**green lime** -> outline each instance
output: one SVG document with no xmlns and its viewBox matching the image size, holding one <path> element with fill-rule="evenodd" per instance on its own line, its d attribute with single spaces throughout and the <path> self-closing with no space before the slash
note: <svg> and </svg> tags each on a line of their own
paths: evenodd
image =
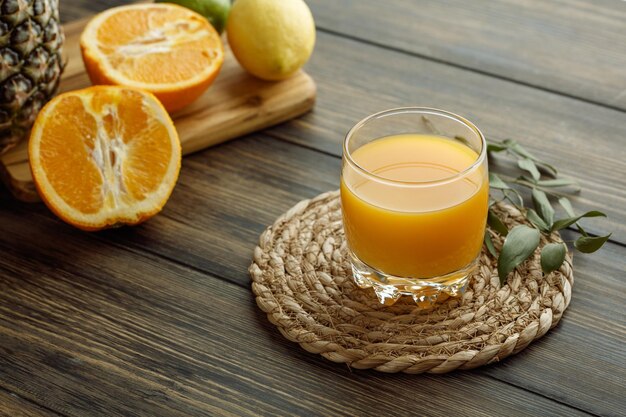
<svg viewBox="0 0 626 417">
<path fill-rule="evenodd" d="M 192 10 L 205 17 L 220 34 L 224 31 L 231 6 L 230 0 L 156 0 L 157 3 L 174 3 Z"/>
</svg>

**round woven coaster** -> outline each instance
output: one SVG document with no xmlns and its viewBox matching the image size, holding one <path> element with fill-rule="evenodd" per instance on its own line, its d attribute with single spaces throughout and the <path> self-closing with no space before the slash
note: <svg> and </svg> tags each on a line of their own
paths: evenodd
<svg viewBox="0 0 626 417">
<path fill-rule="evenodd" d="M 427 310 L 419 309 L 410 297 L 403 297 L 391 307 L 381 306 L 371 289 L 359 289 L 353 282 L 344 239 L 338 191 L 334 191 L 300 202 L 281 216 L 262 234 L 249 270 L 253 281 L 252 286 L 258 305 L 286 338 L 299 344 L 308 351 L 320 354 L 328 359 L 361 369 L 372 368 L 382 372 L 431 373 L 444 373 L 458 369 L 469 369 L 499 361 L 522 350 L 557 324 L 570 301 L 573 282 L 572 263 L 569 254 L 560 270 L 545 275 L 541 272 L 539 250 L 511 274 L 506 285 L 500 287 L 495 262 L 484 248 L 481 255 L 479 271 L 471 277 L 467 290 L 461 299 L 450 299 Z M 513 206 L 497 205 L 496 209 L 509 227 L 526 221 Z M 556 232 L 548 239 L 542 236 L 541 246 L 550 242 L 561 242 Z M 499 235 L 492 233 L 494 244 L 499 251 L 503 242 Z"/>
</svg>

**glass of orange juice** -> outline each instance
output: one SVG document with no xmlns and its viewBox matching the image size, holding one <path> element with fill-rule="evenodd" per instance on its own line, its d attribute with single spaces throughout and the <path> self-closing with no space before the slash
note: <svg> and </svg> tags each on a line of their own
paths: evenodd
<svg viewBox="0 0 626 417">
<path fill-rule="evenodd" d="M 403 295 L 410 295 L 419 304 L 435 302 L 442 294 L 457 296 L 465 290 L 470 275 L 476 270 L 484 236 L 488 209 L 489 188 L 485 138 L 477 127 L 463 117 L 437 109 L 412 107 L 393 109 L 374 114 L 361 121 L 350 130 L 344 140 L 341 183 L 341 200 L 344 225 L 355 283 L 362 288 L 372 287 L 381 303 L 391 305 Z"/>
</svg>

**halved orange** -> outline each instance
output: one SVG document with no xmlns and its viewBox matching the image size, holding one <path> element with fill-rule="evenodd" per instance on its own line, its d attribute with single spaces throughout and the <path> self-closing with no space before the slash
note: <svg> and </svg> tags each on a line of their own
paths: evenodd
<svg viewBox="0 0 626 417">
<path fill-rule="evenodd" d="M 55 214 L 68 223 L 85 230 L 97 230 L 123 224 L 138 224 L 159 212 L 167 201 L 177 181 L 181 162 L 181 148 L 179 138 L 171 119 L 162 105 L 151 93 L 126 87 L 96 86 L 59 95 L 52 100 L 41 110 L 32 129 L 29 144 L 29 158 L 34 181 L 42 199 Z"/>
<path fill-rule="evenodd" d="M 223 45 L 220 36 L 204 17 L 186 8 L 174 4 L 160 3 L 156 4 L 137 4 L 112 8 L 95 16 L 87 25 L 81 36 L 80 43 L 84 63 L 92 83 L 128 86 L 150 91 L 158 97 L 168 111 L 173 112 L 191 103 L 209 87 L 219 73 L 224 59 Z"/>
</svg>

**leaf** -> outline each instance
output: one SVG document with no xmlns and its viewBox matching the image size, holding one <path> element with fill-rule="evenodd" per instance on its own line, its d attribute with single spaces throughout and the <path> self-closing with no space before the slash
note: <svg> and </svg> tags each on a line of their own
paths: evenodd
<svg viewBox="0 0 626 417">
<path fill-rule="evenodd" d="M 574 244 L 576 248 L 581 252 L 586 253 L 592 253 L 596 251 L 601 248 L 606 241 L 610 238 L 611 234 L 604 236 L 594 237 L 586 236 L 582 236 L 576 240 Z"/>
<path fill-rule="evenodd" d="M 489 173 L 489 185 L 491 188 L 500 189 L 510 189 L 510 186 L 503 181 L 500 177 L 493 173 Z"/>
<path fill-rule="evenodd" d="M 514 205 L 518 207 L 519 208 L 523 208 L 524 204 L 523 199 L 520 193 L 516 190 L 512 188 L 508 190 L 503 190 L 503 192 L 508 200 Z M 509 192 L 511 192 L 516 196 L 517 200 L 517 202 L 513 201 L 510 197 L 510 196 Z"/>
<path fill-rule="evenodd" d="M 576 180 L 569 178 L 557 178 L 559 179 L 545 180 L 537 181 L 537 185 L 544 187 L 550 188 L 557 187 L 574 186 L 580 188 L 579 184 Z"/>
<path fill-rule="evenodd" d="M 517 180 L 522 180 L 529 184 L 526 184 L 522 183 L 519 185 L 523 185 L 529 188 L 534 188 L 535 185 L 537 181 L 531 177 L 529 177 L 525 175 L 522 175 L 518 177 Z"/>
<path fill-rule="evenodd" d="M 541 176 L 534 162 L 530 159 L 525 158 L 527 159 L 522 159 L 518 160 L 518 167 L 530 173 L 532 176 L 534 180 L 539 180 Z"/>
<path fill-rule="evenodd" d="M 491 210 L 489 210 L 488 213 L 487 221 L 490 227 L 501 235 L 506 237 L 509 231 L 507 227 L 495 213 Z"/>
<path fill-rule="evenodd" d="M 567 249 L 564 243 L 551 243 L 546 245 L 542 248 L 541 255 L 541 266 L 544 273 L 549 273 L 560 268 L 565 258 L 566 253 Z"/>
<path fill-rule="evenodd" d="M 565 197 L 561 197 L 558 201 L 559 201 L 559 203 L 570 217 L 575 217 L 575 213 L 571 204 L 569 200 Z M 588 234 L 583 228 L 580 224 L 576 223 L 576 226 L 580 233 L 585 236 L 588 236 Z"/>
<path fill-rule="evenodd" d="M 487 151 L 490 152 L 500 152 L 505 150 L 508 149 L 508 146 L 503 144 L 493 142 L 489 142 L 487 145 Z"/>
<path fill-rule="evenodd" d="M 532 191 L 532 196 L 533 204 L 539 215 L 545 222 L 547 229 L 551 228 L 554 221 L 554 216 L 555 212 L 548 199 L 546 193 L 540 190 L 534 189 Z"/>
<path fill-rule="evenodd" d="M 558 201 L 559 203 L 570 217 L 575 217 L 575 213 L 572 206 L 570 200 L 565 197 L 561 197 Z"/>
<path fill-rule="evenodd" d="M 485 235 L 484 242 L 489 252 L 493 257 L 493 258 L 497 258 L 498 256 L 492 240 L 490 235 L 488 231 L 485 231 Z"/>
<path fill-rule="evenodd" d="M 532 209 L 529 209 L 528 208 L 526 218 L 527 216 L 528 220 L 541 230 L 546 232 L 550 231 L 550 228 L 538 214 Z"/>
<path fill-rule="evenodd" d="M 527 151 L 527 150 L 517 143 L 513 143 L 509 149 L 514 153 L 525 158 L 530 159 L 540 166 L 549 173 L 555 177 L 559 174 L 558 173 L 555 167 L 545 162 L 540 160 L 536 157 Z"/>
<path fill-rule="evenodd" d="M 599 211 L 590 211 L 578 216 L 557 220 L 552 227 L 552 231 L 555 231 L 563 229 L 575 223 L 582 218 L 591 217 L 606 217 L 606 214 Z"/>
<path fill-rule="evenodd" d="M 558 172 L 556 168 L 553 166 L 545 162 L 541 161 L 535 161 L 535 162 L 541 170 L 542 169 L 550 175 L 556 178 L 558 176 Z"/>
<path fill-rule="evenodd" d="M 498 259 L 498 273 L 500 280 L 500 284 L 504 285 L 508 274 L 531 255 L 535 250 L 539 244 L 540 240 L 540 234 L 539 230 L 523 225 L 518 225 L 511 230 L 506 238 Z"/>
<path fill-rule="evenodd" d="M 531 154 L 517 142 L 516 142 L 510 146 L 510 149 L 515 153 L 528 159 L 535 160 L 533 161 L 538 161 L 538 158 Z"/>
</svg>

